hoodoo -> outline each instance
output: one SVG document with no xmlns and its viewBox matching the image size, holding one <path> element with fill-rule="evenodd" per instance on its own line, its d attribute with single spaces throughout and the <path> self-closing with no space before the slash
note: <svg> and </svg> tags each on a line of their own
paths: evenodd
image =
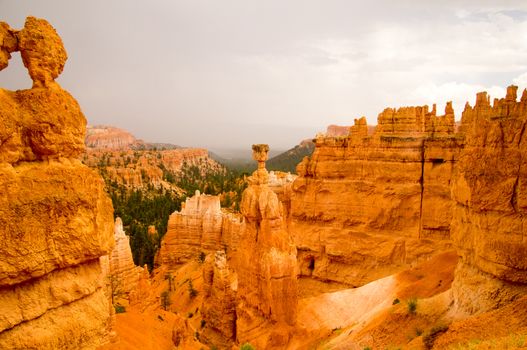
<svg viewBox="0 0 527 350">
<path fill-rule="evenodd" d="M 298 298 L 297 277 L 296 249 L 290 236 L 285 228 L 282 205 L 277 196 L 268 186 L 269 174 L 265 167 L 269 149 L 268 145 L 253 145 L 253 157 L 258 163 L 258 168 L 249 179 L 249 186 L 243 193 L 241 205 L 241 211 L 245 219 L 245 227 L 241 234 L 236 263 L 238 274 L 237 337 L 240 342 L 249 340 L 259 348 L 281 348 L 289 341 L 289 329 L 295 324 Z M 261 333 L 272 324 L 272 331 L 266 335 Z"/>
<path fill-rule="evenodd" d="M 6 23 L 0 22 L 0 69 L 6 68 L 11 52 L 19 51 L 33 83 L 32 89 L 13 91 L 0 89 L 0 214 L 0 307 L 0 349 L 91 349 L 107 341 L 109 331 L 111 306 L 104 288 L 105 282 L 99 258 L 109 253 L 113 246 L 113 211 L 110 199 L 104 191 L 104 183 L 96 172 L 81 164 L 78 158 L 84 150 L 85 119 L 76 100 L 54 81 L 62 71 L 67 57 L 62 41 L 52 26 L 44 20 L 28 16 L 22 31 L 12 30 Z"/>
</svg>

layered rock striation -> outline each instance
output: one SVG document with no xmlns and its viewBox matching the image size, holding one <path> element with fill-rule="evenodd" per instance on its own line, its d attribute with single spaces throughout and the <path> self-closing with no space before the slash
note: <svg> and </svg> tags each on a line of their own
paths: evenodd
<svg viewBox="0 0 527 350">
<path fill-rule="evenodd" d="M 253 145 L 253 158 L 258 161 L 258 168 L 249 179 L 249 186 L 242 195 L 241 209 L 245 223 L 240 240 L 238 251 L 234 260 L 238 277 L 237 321 L 236 326 L 237 338 L 239 342 L 251 341 L 257 348 L 281 348 L 289 342 L 290 329 L 296 322 L 298 296 L 296 250 L 285 224 L 282 205 L 278 197 L 268 186 L 269 175 L 265 167 L 268 149 L 268 145 Z"/>
<path fill-rule="evenodd" d="M 170 271 L 175 270 L 183 264 L 193 259 L 198 259 L 201 253 L 209 253 L 221 250 L 235 251 L 237 247 L 242 223 L 240 216 L 221 209 L 219 196 L 205 195 L 196 191 L 195 196 L 188 198 L 182 205 L 182 209 L 171 214 L 169 218 L 167 232 L 164 237 L 156 259 L 156 266 L 163 265 Z"/>
<path fill-rule="evenodd" d="M 144 145 L 144 142 L 135 138 L 132 134 L 125 130 L 113 127 L 100 125 L 98 126 L 88 126 L 85 141 L 87 148 L 102 149 L 128 150 L 134 147 Z"/>
<path fill-rule="evenodd" d="M 122 220 L 116 217 L 114 233 L 115 246 L 109 258 L 109 264 L 110 266 L 108 279 L 110 279 L 113 303 L 119 302 L 122 300 L 128 300 L 130 292 L 135 290 L 139 281 L 143 274 L 143 268 L 139 267 L 134 264 L 129 239 L 124 230 Z"/>
<path fill-rule="evenodd" d="M 85 119 L 76 100 L 53 80 L 62 72 L 67 56 L 62 41 L 52 26 L 44 20 L 28 17 L 22 30 L 14 31 L 6 23 L 0 23 L 0 68 L 6 68 L 10 52 L 19 51 L 33 81 L 33 89 L 13 91 L 0 89 L 0 222 L 0 254 L 3 258 L 0 262 L 0 349 L 92 349 L 106 341 L 110 324 L 110 307 L 104 287 L 104 279 L 99 258 L 109 253 L 113 246 L 113 211 L 110 199 L 105 193 L 103 180 L 92 170 L 81 164 L 78 158 L 84 150 Z"/>
<path fill-rule="evenodd" d="M 297 167 L 298 177 L 293 185 L 291 200 L 291 230 L 297 247 L 301 275 L 325 281 L 334 281 L 357 286 L 394 273 L 421 259 L 426 259 L 446 245 L 450 237 L 450 223 L 452 216 L 452 202 L 450 196 L 450 183 L 454 166 L 463 143 L 463 138 L 454 133 L 454 120 L 452 108 L 448 103 L 443 116 L 436 116 L 435 107 L 430 112 L 427 106 L 387 109 L 379 115 L 378 124 L 373 135 L 369 134 L 365 118 L 356 119 L 348 136 L 339 138 L 320 136 L 315 140 L 316 148 L 311 158 L 305 158 Z"/>
<path fill-rule="evenodd" d="M 517 86 L 509 86 L 505 99 L 495 99 L 492 105 L 486 93 L 478 93 L 474 108 L 467 104 L 462 116 L 461 131 L 466 135 L 466 144 L 453 174 L 452 193 L 454 201 L 452 227 L 452 236 L 461 258 L 456 273 L 453 289 L 457 308 L 465 313 L 478 313 L 501 306 L 527 293 L 527 145 L 527 91 L 524 91 L 520 101 L 517 101 Z"/>
</svg>

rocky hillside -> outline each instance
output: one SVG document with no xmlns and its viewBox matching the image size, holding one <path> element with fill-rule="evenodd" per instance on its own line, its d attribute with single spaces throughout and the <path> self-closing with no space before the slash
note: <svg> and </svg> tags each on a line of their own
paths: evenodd
<svg viewBox="0 0 527 350">
<path fill-rule="evenodd" d="M 296 166 L 307 156 L 311 156 L 315 146 L 312 140 L 303 140 L 300 144 L 289 150 L 271 158 L 269 160 L 267 163 L 270 170 L 275 170 L 285 172 L 296 173 Z"/>
<path fill-rule="evenodd" d="M 120 150 L 165 150 L 179 148 L 179 146 L 167 143 L 156 143 L 146 142 L 137 138 L 129 132 L 125 130 L 110 126 L 99 125 L 97 126 L 93 126 L 87 125 L 87 132 L 85 140 L 86 145 L 89 149 Z"/>
<path fill-rule="evenodd" d="M 98 171 L 104 179 L 115 209 L 115 216 L 122 218 L 123 227 L 129 234 L 134 262 L 140 266 L 147 264 L 151 270 L 154 265 L 154 258 L 160 247 L 161 238 L 167 233 L 169 215 L 180 208 L 181 203 L 198 190 L 206 194 L 219 195 L 223 206 L 238 209 L 242 192 L 246 185 L 244 179 L 210 158 L 207 150 L 194 148 L 158 149 L 149 144 L 139 142 L 130 133 L 115 128 L 105 127 L 100 129 L 105 137 L 101 138 L 97 148 L 88 148 L 82 158 L 83 163 Z M 92 138 L 86 138 L 86 142 L 96 143 Z M 148 232 L 153 229 L 154 235 Z"/>
</svg>

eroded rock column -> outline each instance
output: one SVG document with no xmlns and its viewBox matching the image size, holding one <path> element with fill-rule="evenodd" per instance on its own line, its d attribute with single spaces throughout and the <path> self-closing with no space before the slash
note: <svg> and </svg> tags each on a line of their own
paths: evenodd
<svg viewBox="0 0 527 350">
<path fill-rule="evenodd" d="M 245 219 L 245 228 L 241 236 L 236 261 L 238 276 L 237 335 L 238 342 L 250 341 L 259 348 L 271 348 L 286 345 L 289 339 L 289 328 L 295 324 L 296 318 L 298 294 L 297 289 L 296 249 L 289 234 L 284 228 L 283 211 L 282 206 L 277 196 L 268 186 L 269 175 L 265 167 L 265 163 L 269 149 L 267 145 L 253 145 L 253 157 L 258 163 L 258 168 L 249 179 L 249 186 L 242 195 L 241 211 Z"/>
<path fill-rule="evenodd" d="M 53 80 L 62 72 L 67 57 L 61 39 L 51 25 L 44 20 L 28 16 L 22 31 L 11 30 L 7 24 L 0 22 L 0 69 L 6 68 L 11 51 L 20 51 L 24 63 L 33 81 L 33 89 L 11 91 L 0 89 L 0 225 L 0 338 L 0 349 L 92 349 L 107 341 L 110 325 L 110 304 L 104 288 L 105 283 L 99 257 L 109 254 L 113 246 L 113 210 L 111 202 L 104 190 L 104 182 L 96 172 L 81 164 L 78 158 L 84 150 L 85 119 L 76 100 Z"/>
</svg>

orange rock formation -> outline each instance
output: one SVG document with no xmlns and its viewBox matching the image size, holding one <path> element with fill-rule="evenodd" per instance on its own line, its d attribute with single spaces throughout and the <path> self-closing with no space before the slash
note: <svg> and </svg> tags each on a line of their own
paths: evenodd
<svg viewBox="0 0 527 350">
<path fill-rule="evenodd" d="M 182 209 L 171 214 L 169 218 L 167 232 L 163 239 L 156 261 L 157 266 L 162 265 L 172 271 L 192 259 L 198 259 L 201 252 L 208 253 L 224 249 L 228 247 L 231 252 L 237 248 L 241 226 L 241 217 L 221 209 L 219 196 L 203 195 L 196 191 L 195 196 L 188 198 L 182 205 Z"/>
<path fill-rule="evenodd" d="M 286 229 L 283 213 L 282 205 L 277 196 L 268 186 L 269 175 L 265 167 L 268 149 L 268 145 L 253 145 L 253 157 L 258 163 L 258 167 L 249 180 L 249 186 L 243 193 L 241 207 L 245 225 L 241 235 L 239 248 L 234 262 L 238 276 L 238 297 L 236 330 L 238 342 L 250 341 L 258 348 L 280 348 L 289 342 L 290 329 L 296 322 L 298 296 L 297 281 L 296 249 L 290 236 Z"/>
<path fill-rule="evenodd" d="M 109 179 L 118 183 L 123 184 L 130 188 L 145 188 L 149 185 L 170 190 L 179 191 L 176 187 L 164 179 L 164 169 L 174 172 L 178 172 L 184 164 L 195 165 L 202 167 L 219 168 L 218 164 L 208 156 L 208 151 L 204 149 L 181 148 L 183 149 L 157 150 L 135 150 L 88 149 L 83 158 L 83 162 L 92 168 L 103 167 Z"/>
<path fill-rule="evenodd" d="M 314 154 L 299 164 L 297 170 L 299 176 L 294 183 L 291 201 L 291 228 L 299 253 L 300 274 L 322 280 L 329 280 L 357 286 L 396 272 L 414 262 L 428 257 L 448 244 L 440 241 L 450 239 L 450 223 L 452 216 L 452 202 L 450 198 L 450 182 L 452 171 L 463 141 L 454 134 L 453 111 L 448 103 L 445 116 L 435 117 L 435 110 L 429 114 L 427 106 L 387 109 L 379 115 L 379 123 L 373 135 L 369 136 L 365 118 L 356 119 L 347 138 L 317 137 Z"/>
<path fill-rule="evenodd" d="M 107 126 L 88 126 L 85 141 L 87 147 L 98 149 L 108 149 L 127 150 L 131 148 L 129 147 L 143 145 L 143 141 L 137 139 L 130 133 L 128 131 L 113 127 Z"/>
<path fill-rule="evenodd" d="M 115 246 L 109 258 L 110 268 L 109 275 L 112 291 L 113 300 L 114 304 L 121 301 L 123 299 L 127 300 L 131 291 L 135 290 L 141 277 L 143 274 L 143 268 L 134 265 L 129 239 L 124 230 L 122 220 L 118 217 L 115 221 L 114 237 L 115 241 Z"/>
<path fill-rule="evenodd" d="M 509 86 L 505 99 L 495 99 L 492 107 L 486 93 L 479 93 L 474 108 L 467 104 L 462 116 L 461 130 L 466 133 L 466 143 L 453 176 L 452 192 L 455 203 L 452 224 L 452 236 L 461 257 L 461 262 L 457 269 L 453 289 L 458 308 L 469 313 L 478 313 L 506 304 L 527 292 L 527 243 L 526 239 L 527 189 L 527 137 L 525 133 L 527 126 L 527 91 L 524 91 L 520 101 L 517 101 L 517 86 Z"/>
<path fill-rule="evenodd" d="M 0 189 L 0 236 L 3 243 L 0 248 L 0 255 L 5 258 L 0 261 L 0 349 L 66 349 L 93 348 L 107 340 L 110 323 L 110 306 L 104 288 L 104 282 L 99 257 L 108 254 L 113 246 L 113 211 L 110 199 L 105 193 L 102 179 L 77 159 L 84 150 L 85 119 L 75 99 L 60 87 L 54 80 L 61 72 L 67 57 L 61 40 L 51 25 L 44 20 L 28 17 L 22 31 L 11 30 L 7 24 L 0 22 L 0 69 L 6 67 L 10 52 L 20 51 L 25 65 L 33 81 L 33 89 L 14 91 L 0 89 Z"/>
</svg>

